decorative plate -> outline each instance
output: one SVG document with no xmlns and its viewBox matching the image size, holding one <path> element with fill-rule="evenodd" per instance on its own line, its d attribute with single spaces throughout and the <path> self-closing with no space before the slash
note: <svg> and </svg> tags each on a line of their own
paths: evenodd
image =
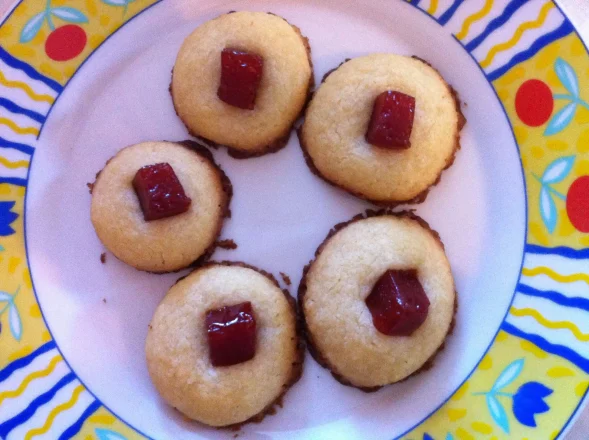
<svg viewBox="0 0 589 440">
<path fill-rule="evenodd" d="M 561 437 L 582 407 L 589 380 L 589 54 L 564 12 L 551 0 L 402 0 L 355 2 L 351 0 L 297 1 L 79 0 L 21 0 L 0 25 L 0 439 L 47 439 L 231 438 L 234 434 L 191 423 L 161 401 L 150 382 L 144 359 L 144 340 L 154 308 L 179 274 L 157 275 L 138 272 L 108 255 L 101 264 L 102 249 L 89 220 L 90 199 L 86 184 L 121 147 L 146 140 L 182 140 L 188 136 L 173 110 L 168 90 L 171 69 L 182 39 L 201 22 L 233 9 L 273 11 L 299 26 L 311 42 L 316 79 L 346 58 L 379 51 L 416 55 L 432 63 L 459 92 L 467 120 L 457 161 L 417 211 L 442 235 L 460 293 L 456 329 L 431 370 L 370 395 L 341 385 L 307 356 L 303 379 L 287 394 L 283 408 L 260 424 L 248 425 L 235 435 L 246 438 L 471 439 L 552 439 Z M 303 268 L 331 227 L 371 206 L 321 182 L 306 167 L 295 135 L 286 148 L 276 154 L 244 161 L 232 160 L 223 149 L 214 153 L 234 183 L 233 215 L 222 234 L 238 243 L 237 251 L 218 250 L 214 259 L 240 260 L 292 278 L 294 293 Z"/>
</svg>

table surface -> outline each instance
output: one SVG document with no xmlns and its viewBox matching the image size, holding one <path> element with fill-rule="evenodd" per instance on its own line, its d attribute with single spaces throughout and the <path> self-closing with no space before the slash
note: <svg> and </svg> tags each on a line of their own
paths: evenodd
<svg viewBox="0 0 589 440">
<path fill-rule="evenodd" d="M 567 14 L 584 40 L 589 44 L 589 0 L 555 0 L 563 9 Z M 589 433 L 589 404 L 579 417 L 574 426 L 566 436 L 565 440 L 587 440 Z M 14 0 L 0 0 L 0 17 L 3 17 L 10 7 L 15 3 Z"/>
</svg>

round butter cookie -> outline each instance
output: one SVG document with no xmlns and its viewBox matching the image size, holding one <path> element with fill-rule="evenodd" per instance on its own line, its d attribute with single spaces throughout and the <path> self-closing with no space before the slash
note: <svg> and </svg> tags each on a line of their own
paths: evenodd
<svg viewBox="0 0 589 440">
<path fill-rule="evenodd" d="M 298 334 L 294 299 L 285 291 L 281 290 L 273 276 L 242 263 L 208 263 L 177 282 L 169 291 L 157 308 L 149 327 L 146 343 L 146 354 L 149 373 L 157 390 L 165 401 L 190 418 L 211 426 L 224 427 L 260 420 L 273 409 L 290 387 L 299 379 L 302 372 L 303 350 Z M 227 340 L 211 340 L 213 331 L 223 330 Z M 226 310 L 244 305 L 248 307 L 231 316 Z M 234 334 L 229 327 L 241 320 L 246 327 L 237 329 Z M 250 330 L 254 326 L 251 340 L 244 339 L 245 330 Z M 251 348 L 248 354 L 244 352 L 244 347 Z M 217 319 L 216 324 L 211 324 L 210 319 Z"/>
<path fill-rule="evenodd" d="M 97 235 L 107 249 L 124 262 L 140 270 L 155 272 L 167 272 L 176 271 L 207 259 L 214 250 L 214 244 L 219 235 L 225 218 L 230 213 L 228 208 L 232 193 L 231 182 L 214 161 L 210 151 L 192 142 L 177 143 L 171 142 L 146 142 L 124 148 L 112 158 L 98 174 L 95 182 L 92 186 L 91 219 Z M 170 166 L 190 203 L 183 213 L 146 222 L 146 216 L 134 185 L 136 175 L 141 168 L 164 164 Z"/>
<path fill-rule="evenodd" d="M 465 122 L 456 94 L 435 69 L 425 62 L 417 58 L 390 54 L 374 54 L 349 60 L 327 75 L 313 97 L 306 111 L 305 120 L 299 132 L 299 138 L 308 164 L 315 173 L 330 183 L 360 197 L 381 205 L 390 206 L 405 203 L 418 203 L 424 201 L 430 188 L 439 181 L 442 171 L 452 164 L 459 145 L 460 132 Z M 399 94 L 404 98 L 414 99 L 414 109 L 411 113 L 412 125 L 406 145 L 401 148 L 383 148 L 369 143 L 367 136 L 377 97 L 387 91 Z"/>
<path fill-rule="evenodd" d="M 313 71 L 308 40 L 301 34 L 299 29 L 274 14 L 258 12 L 232 12 L 202 24 L 185 39 L 177 56 L 172 75 L 171 92 L 176 112 L 191 134 L 213 145 L 228 146 L 230 155 L 240 158 L 258 156 L 281 149 L 288 140 L 292 126 L 304 107 L 313 84 Z M 255 99 L 249 108 L 241 108 L 221 100 L 222 76 L 226 73 L 222 67 L 222 54 L 225 50 L 233 50 L 246 53 L 254 57 L 254 68 L 261 68 L 261 77 L 251 85 Z M 233 72 L 239 81 L 250 81 L 249 72 L 235 72 L 240 67 L 233 65 Z M 227 84 L 229 97 L 242 92 L 238 90 L 241 82 Z"/>
<path fill-rule="evenodd" d="M 318 249 L 314 260 L 305 268 L 298 295 L 307 340 L 311 353 L 320 364 L 330 370 L 341 383 L 372 392 L 382 386 L 400 381 L 431 365 L 434 356 L 442 347 L 453 327 L 456 303 L 455 286 L 449 263 L 438 235 L 420 218 L 410 213 L 371 213 L 367 216 L 360 215 L 348 222 L 336 226 Z M 415 274 L 414 282 L 420 284 L 427 307 L 413 327 L 398 328 L 393 333 L 383 333 L 369 304 L 380 282 L 391 270 L 403 274 Z M 399 289 L 407 288 L 400 284 L 396 285 Z M 397 303 L 395 298 L 388 305 Z"/>
</svg>

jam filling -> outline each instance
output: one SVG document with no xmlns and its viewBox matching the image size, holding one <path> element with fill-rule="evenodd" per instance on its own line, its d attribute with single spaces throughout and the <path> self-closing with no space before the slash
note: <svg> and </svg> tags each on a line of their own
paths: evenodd
<svg viewBox="0 0 589 440">
<path fill-rule="evenodd" d="M 256 322 L 250 301 L 238 304 L 224 307 L 218 309 L 206 311 L 206 325 L 209 348 L 209 355 L 211 362 L 214 366 L 228 366 L 238 364 L 244 362 L 253 358 L 255 354 L 256 342 Z"/>
<path fill-rule="evenodd" d="M 427 317 L 430 303 L 418 278 L 416 270 L 388 270 L 379 278 L 365 302 L 372 316 L 373 324 L 378 331 L 388 336 L 409 336 L 423 324 Z"/>
<path fill-rule="evenodd" d="M 230 48 L 224 48 L 221 54 L 221 79 L 217 94 L 221 100 L 230 105 L 243 109 L 252 110 L 255 106 L 256 97 L 263 71 L 263 60 L 261 56 L 243 51 Z"/>
<path fill-rule="evenodd" d="M 388 90 L 377 96 L 375 100 L 371 117 L 365 137 L 366 141 L 371 144 L 378 147 L 390 149 L 408 149 L 411 145 L 410 138 L 413 126 L 415 107 L 415 98 L 400 92 Z"/>
<path fill-rule="evenodd" d="M 191 204 L 191 199 L 186 195 L 182 186 L 172 167 L 167 163 L 159 163 L 157 164 L 145 166 L 138 170 L 133 179 L 133 186 L 137 195 L 146 221 L 156 220 L 177 215 L 187 211 Z"/>
</svg>

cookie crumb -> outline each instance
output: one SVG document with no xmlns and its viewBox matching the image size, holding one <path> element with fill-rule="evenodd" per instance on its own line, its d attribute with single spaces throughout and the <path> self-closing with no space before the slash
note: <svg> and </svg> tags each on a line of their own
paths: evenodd
<svg viewBox="0 0 589 440">
<path fill-rule="evenodd" d="M 232 250 L 237 249 L 238 246 L 233 239 L 224 239 L 224 240 L 220 240 L 216 242 L 216 246 L 223 249 Z"/>
<path fill-rule="evenodd" d="M 100 256 L 100 260 L 102 264 L 105 264 L 106 260 L 106 253 L 102 253 Z"/>
<path fill-rule="evenodd" d="M 291 285 L 291 281 L 290 277 L 286 274 L 282 272 L 280 272 L 281 277 L 284 282 L 287 286 L 289 286 Z"/>
<path fill-rule="evenodd" d="M 108 301 L 104 298 L 103 297 L 102 302 L 106 304 L 107 302 Z"/>
</svg>

